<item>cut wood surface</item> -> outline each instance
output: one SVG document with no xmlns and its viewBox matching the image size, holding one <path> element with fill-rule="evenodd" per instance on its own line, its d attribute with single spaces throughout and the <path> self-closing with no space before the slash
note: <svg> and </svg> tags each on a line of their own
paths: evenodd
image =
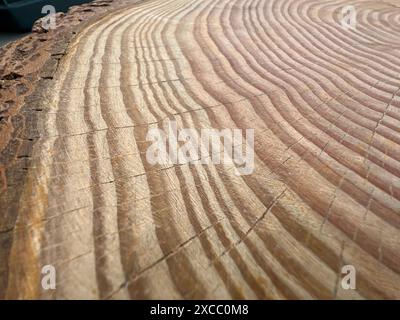
<svg viewBox="0 0 400 320">
<path fill-rule="evenodd" d="M 1 210 L 15 216 L 12 226 L 0 219 L 1 252 L 0 271 L 0 298 L 87 299 L 231 299 L 400 299 L 400 8 L 395 1 L 292 0 L 151 0 L 114 11 L 86 26 L 76 35 L 58 66 L 55 78 L 46 80 L 34 103 L 41 114 L 27 138 L 36 139 L 29 158 L 23 183 L 14 186 L 17 194 L 7 191 L 2 193 Z M 182 165 L 151 165 L 145 156 L 149 146 L 145 136 L 151 128 L 165 128 L 167 119 L 176 121 L 179 128 L 255 129 L 255 165 L 253 174 L 237 176 L 232 166 L 195 163 Z M 41 270 L 44 265 L 53 265 L 57 271 L 56 290 L 44 290 L 41 285 Z M 340 20 L 341 9 L 350 3 L 357 11 L 357 29 L 343 29 Z M 344 290 L 341 285 L 344 265 L 353 265 L 357 272 L 356 290 Z"/>
</svg>

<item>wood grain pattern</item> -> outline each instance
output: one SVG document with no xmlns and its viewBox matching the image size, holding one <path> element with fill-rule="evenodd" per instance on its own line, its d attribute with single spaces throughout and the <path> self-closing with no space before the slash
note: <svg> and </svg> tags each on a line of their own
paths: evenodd
<svg viewBox="0 0 400 320">
<path fill-rule="evenodd" d="M 31 156 L 25 182 L 20 191 L 15 227 L 0 232 L 9 235 L 10 249 L 2 276 L 3 298 L 114 299 L 142 298 L 197 299 L 345 299 L 400 298 L 400 93 L 399 9 L 390 1 L 352 1 L 358 12 L 357 30 L 342 29 L 337 12 L 351 1 L 339 0 L 152 0 L 110 14 L 90 25 L 77 35 L 40 101 L 44 111 L 37 125 L 38 139 Z M 236 176 L 228 165 L 200 165 L 151 166 L 146 159 L 146 134 L 151 127 L 163 128 L 167 119 L 176 120 L 180 128 L 255 128 L 255 171 L 249 176 Z M 57 289 L 45 292 L 40 286 L 40 269 L 49 263 L 57 269 Z M 343 290 L 341 268 L 349 263 L 357 269 L 357 290 Z"/>
</svg>

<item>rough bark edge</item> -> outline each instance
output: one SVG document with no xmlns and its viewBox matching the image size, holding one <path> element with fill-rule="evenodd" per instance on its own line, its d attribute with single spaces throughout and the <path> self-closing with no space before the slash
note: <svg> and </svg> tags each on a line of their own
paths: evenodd
<svg viewBox="0 0 400 320">
<path fill-rule="evenodd" d="M 13 240 L 13 233 L 18 214 L 19 200 L 28 169 L 31 164 L 31 157 L 34 145 L 39 139 L 38 123 L 43 113 L 42 101 L 52 84 L 52 80 L 56 72 L 60 61 L 66 53 L 70 44 L 78 33 L 89 25 L 102 18 L 112 11 L 121 10 L 128 6 L 144 1 L 145 0 L 96 0 L 85 4 L 71 7 L 66 14 L 57 14 L 57 28 L 48 32 L 41 28 L 41 19 L 34 24 L 32 33 L 16 41 L 10 43 L 0 49 L 0 213 L 0 299 L 4 299 L 6 294 L 8 282 L 8 258 Z"/>
</svg>

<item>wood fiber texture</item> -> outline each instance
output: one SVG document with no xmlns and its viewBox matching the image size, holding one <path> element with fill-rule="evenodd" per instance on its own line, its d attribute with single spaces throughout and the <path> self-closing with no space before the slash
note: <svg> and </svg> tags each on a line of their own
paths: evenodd
<svg viewBox="0 0 400 320">
<path fill-rule="evenodd" d="M 3 250 L 0 266 L 0 298 L 87 299 L 377 299 L 400 298 L 400 12 L 394 1 L 293 0 L 151 0 L 109 13 L 82 29 L 69 45 L 52 79 L 46 79 L 31 104 L 42 111 L 28 137 L 36 140 L 27 162 L 25 180 L 13 186 L 19 193 L 2 193 L 1 210 L 16 217 L 12 226 L 7 219 L 0 220 L 0 237 Z M 146 158 L 146 134 L 152 128 L 165 128 L 167 119 L 176 121 L 179 128 L 255 129 L 255 165 L 253 174 L 237 176 L 230 165 L 151 165 Z M 57 269 L 57 290 L 42 290 L 41 267 L 51 264 Z M 340 20 L 341 8 L 353 4 L 357 13 L 356 30 L 342 28 Z M 357 271 L 357 290 L 343 290 L 341 268 L 352 264 Z"/>
</svg>

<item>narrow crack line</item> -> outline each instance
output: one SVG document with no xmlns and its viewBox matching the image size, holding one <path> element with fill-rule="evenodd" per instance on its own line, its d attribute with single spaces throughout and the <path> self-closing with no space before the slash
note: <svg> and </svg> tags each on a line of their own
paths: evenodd
<svg viewBox="0 0 400 320">
<path fill-rule="evenodd" d="M 366 152 L 366 154 L 364 158 L 364 165 L 367 165 L 367 161 L 369 160 L 369 156 L 372 146 L 372 144 L 378 129 L 386 115 L 393 101 L 397 95 L 400 91 L 400 86 L 393 94 L 389 102 L 386 106 L 383 113 L 378 122 L 377 122 L 370 139 L 368 143 L 368 148 Z M 367 173 L 366 178 L 368 180 L 370 172 L 371 166 L 369 164 Z"/>
<path fill-rule="evenodd" d="M 283 196 L 287 190 L 287 188 L 285 188 L 273 201 L 270 205 L 258 219 L 252 224 L 248 230 L 244 235 L 244 236 L 234 243 L 223 252 L 219 256 L 212 260 L 208 266 L 209 269 L 212 266 L 219 260 L 228 253 L 234 249 L 244 241 L 248 236 L 256 227 L 266 216 Z"/>
<path fill-rule="evenodd" d="M 133 276 L 135 277 L 128 276 L 128 279 L 121 284 L 118 289 L 111 293 L 105 298 L 106 300 L 110 298 L 120 290 L 127 287 L 131 283 L 135 281 L 143 275 L 146 272 L 150 270 L 162 262 L 169 259 L 180 252 L 181 250 L 194 240 L 200 237 L 204 234 L 210 229 L 221 223 L 223 221 L 227 219 L 225 218 L 218 220 L 213 223 L 198 233 L 183 242 L 173 250 L 164 255 L 148 266 L 144 268 L 140 271 Z"/>
<path fill-rule="evenodd" d="M 346 180 L 346 176 L 349 170 L 347 168 L 345 172 L 342 176 L 338 184 L 335 189 L 330 203 L 327 210 L 327 214 L 326 214 L 320 227 L 320 232 L 323 232 L 323 228 L 330 217 L 332 212 L 332 208 L 335 201 L 338 195 L 338 191 L 341 190 L 343 182 Z"/>
</svg>

